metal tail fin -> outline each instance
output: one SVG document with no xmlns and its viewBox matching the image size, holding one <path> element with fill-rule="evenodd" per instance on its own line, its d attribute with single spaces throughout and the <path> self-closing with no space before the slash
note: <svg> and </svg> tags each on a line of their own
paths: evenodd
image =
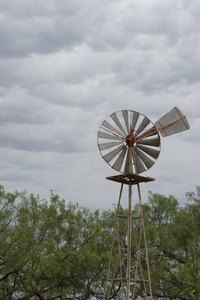
<svg viewBox="0 0 200 300">
<path fill-rule="evenodd" d="M 164 137 L 178 133 L 190 129 L 190 127 L 185 115 L 177 108 L 179 107 L 175 107 L 167 113 L 156 122 L 155 123 L 156 128 L 157 128 L 163 137 Z"/>
</svg>

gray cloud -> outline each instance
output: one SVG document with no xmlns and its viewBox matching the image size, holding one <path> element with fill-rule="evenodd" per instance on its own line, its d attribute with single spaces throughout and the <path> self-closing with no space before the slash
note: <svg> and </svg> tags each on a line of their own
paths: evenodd
<svg viewBox="0 0 200 300">
<path fill-rule="evenodd" d="M 99 154 L 97 147 L 97 131 L 103 120 L 114 111 L 125 109 L 133 109 L 146 115 L 154 122 L 175 106 L 179 107 L 187 117 L 191 125 L 191 130 L 176 136 L 162 139 L 162 152 L 156 164 L 146 175 L 156 177 L 157 181 L 150 186 L 144 185 L 143 191 L 151 190 L 162 193 L 174 194 L 183 200 L 185 192 L 197 185 L 197 171 L 199 140 L 199 53 L 200 44 L 199 25 L 199 7 L 196 1 L 148 0 L 141 1 L 133 0 L 105 0 L 34 1 L 30 0 L 8 1 L 2 0 L 0 4 L 1 45 L 0 52 L 0 181 L 9 189 L 25 189 L 48 196 L 50 188 L 73 201 L 95 208 L 108 208 L 118 196 L 117 186 L 103 179 L 108 176 L 116 173 L 105 164 Z"/>
<path fill-rule="evenodd" d="M 62 49 L 69 51 L 74 47 L 90 41 L 97 36 L 99 41 L 101 40 L 101 26 L 107 30 L 105 23 L 108 25 L 111 10 L 115 7 L 113 1 L 108 1 L 106 7 L 102 6 L 98 1 L 91 0 L 84 3 L 81 1 L 58 1 L 54 2 L 50 1 L 22 1 L 18 2 L 12 1 L 6 4 L 4 0 L 1 6 L 3 16 L 0 24 L 3 29 L 0 34 L 0 37 L 3 42 L 0 53 L 2 57 L 20 57 L 33 53 L 41 54 L 54 53 Z M 114 43 L 115 47 L 118 43 Z"/>
<path fill-rule="evenodd" d="M 79 12 L 76 5 L 69 1 L 63 5 L 61 1 L 57 1 L 57 4 L 47 1 L 17 1 L 9 1 L 6 5 L 4 1 L 3 16 L 1 19 L 1 28 L 4 28 L 1 32 L 1 40 L 3 41 L 0 54 L 4 57 L 15 57 L 27 55 L 31 53 L 51 53 L 63 48 L 68 49 L 81 42 L 83 38 L 83 29 L 80 33 L 78 29 L 77 16 Z"/>
</svg>

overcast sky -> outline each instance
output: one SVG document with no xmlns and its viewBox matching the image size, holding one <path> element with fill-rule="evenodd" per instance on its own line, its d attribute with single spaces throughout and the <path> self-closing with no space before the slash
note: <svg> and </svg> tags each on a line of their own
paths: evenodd
<svg viewBox="0 0 200 300">
<path fill-rule="evenodd" d="M 0 183 L 10 192 L 16 190 L 37 193 L 43 198 L 48 198 L 52 190 L 68 201 L 76 202 L 91 209 L 110 209 L 118 200 L 120 184 L 106 180 L 105 177 L 118 174 L 100 157 L 97 145 L 97 132 L 104 119 L 113 112 L 124 109 L 134 110 L 144 114 L 154 123 L 161 117 L 176 105 L 186 115 L 191 129 L 182 133 L 161 139 L 161 153 L 155 165 L 143 175 L 156 178 L 155 182 L 141 184 L 142 198 L 146 202 L 148 190 L 166 195 L 173 194 L 182 205 L 185 205 L 185 192 L 195 190 L 196 185 L 200 185 L 200 157 L 199 153 L 200 145 L 200 63 L 200 33 L 199 26 L 200 4 L 199 0 L 39 0 L 0 0 L 0 158 Z"/>
</svg>

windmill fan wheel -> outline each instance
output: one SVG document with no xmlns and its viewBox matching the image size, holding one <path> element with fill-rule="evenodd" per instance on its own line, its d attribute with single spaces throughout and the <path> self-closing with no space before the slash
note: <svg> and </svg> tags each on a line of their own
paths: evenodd
<svg viewBox="0 0 200 300">
<path fill-rule="evenodd" d="M 153 123 L 144 115 L 135 111 L 129 110 L 122 110 L 113 113 L 105 120 L 104 120 L 99 129 L 98 134 L 98 148 L 104 160 L 114 169 L 120 172 L 125 173 L 131 171 L 139 174 L 151 168 L 158 158 L 160 151 L 160 137 L 157 129 Z"/>
</svg>

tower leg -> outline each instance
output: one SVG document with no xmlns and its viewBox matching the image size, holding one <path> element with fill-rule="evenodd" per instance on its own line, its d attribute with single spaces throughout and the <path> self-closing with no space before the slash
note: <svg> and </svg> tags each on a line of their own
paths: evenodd
<svg viewBox="0 0 200 300">
<path fill-rule="evenodd" d="M 119 210 L 121 202 L 121 198 L 123 189 L 123 184 L 122 182 L 121 187 L 119 197 L 117 208 L 115 221 L 113 233 L 111 247 L 108 266 L 107 272 L 105 285 L 104 290 L 103 300 L 109 299 L 110 297 L 111 292 L 112 288 L 113 282 L 112 283 L 109 290 L 108 295 L 107 297 L 106 295 L 106 291 L 107 293 L 108 287 L 109 277 L 112 254 L 113 250 L 113 246 L 115 238 L 116 229 L 118 220 Z M 119 254 L 120 256 L 120 253 Z"/>
<path fill-rule="evenodd" d="M 129 300 L 130 289 L 131 277 L 130 269 L 131 267 L 131 236 L 132 218 L 132 187 L 130 183 L 129 186 L 129 192 L 128 215 L 128 251 L 127 268 L 127 300 Z"/>
<path fill-rule="evenodd" d="M 142 216 L 141 221 L 142 219 L 142 224 L 144 239 L 145 246 L 146 258 L 146 262 L 148 274 L 149 285 L 150 299 L 152 300 L 152 291 L 151 284 L 150 271 L 149 262 L 148 251 L 146 235 L 144 219 L 142 203 L 141 196 L 140 187 L 138 182 L 137 186 L 139 199 L 141 215 Z"/>
</svg>

